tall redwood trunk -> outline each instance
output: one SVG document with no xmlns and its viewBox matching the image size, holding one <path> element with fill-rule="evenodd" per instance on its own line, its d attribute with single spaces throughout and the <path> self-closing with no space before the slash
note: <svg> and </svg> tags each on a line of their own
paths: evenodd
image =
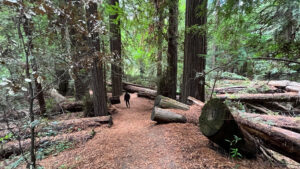
<svg viewBox="0 0 300 169">
<path fill-rule="evenodd" d="M 73 17 L 71 18 L 66 18 L 68 22 L 68 26 L 70 27 L 69 36 L 71 43 L 71 47 L 72 69 L 72 78 L 74 79 L 74 83 L 75 99 L 77 100 L 81 100 L 86 94 L 88 90 L 88 71 L 83 64 L 84 56 L 86 56 L 88 47 L 87 46 L 87 39 L 86 35 L 82 33 L 80 29 L 86 27 L 86 26 L 82 21 L 85 19 L 83 13 L 84 13 L 83 8 L 83 3 L 79 1 L 75 1 L 67 0 L 68 10 L 67 9 L 69 15 Z"/>
<path fill-rule="evenodd" d="M 167 74 L 166 78 L 168 87 L 167 88 L 167 97 L 171 98 L 176 99 L 177 79 L 177 47 L 178 27 L 178 0 L 175 0 L 169 3 L 169 18 L 168 37 L 168 48 L 167 59 L 168 61 Z"/>
<path fill-rule="evenodd" d="M 121 36 L 120 25 L 120 21 L 118 18 L 118 13 L 114 13 L 116 14 L 110 15 L 110 31 L 111 35 L 110 42 L 110 47 L 113 58 L 114 59 L 111 65 L 111 69 L 112 87 L 112 95 L 114 96 L 118 96 L 122 95 L 122 69 L 121 50 Z M 119 0 L 110 0 L 110 5 L 117 5 L 119 4 Z"/>
<path fill-rule="evenodd" d="M 207 0 L 186 0 L 186 29 L 185 33 L 184 56 L 184 60 L 183 81 L 181 95 L 181 101 L 186 102 L 189 95 L 203 101 L 205 100 L 205 92 L 204 88 L 205 84 L 205 78 L 204 74 L 205 66 L 205 56 L 204 56 L 207 52 L 206 31 L 203 27 L 206 23 L 207 18 L 206 14 L 207 8 Z M 201 29 L 198 31 L 191 30 L 190 28 L 196 26 Z"/>
<path fill-rule="evenodd" d="M 103 56 L 100 55 L 100 43 L 98 30 L 95 30 L 96 23 L 98 18 L 97 5 L 97 3 L 91 2 L 89 2 L 89 7 L 86 11 L 87 23 L 88 31 L 91 36 L 88 40 L 89 43 L 88 43 L 91 49 L 89 52 L 93 58 L 92 70 L 92 74 L 93 80 L 91 81 L 92 83 L 93 93 L 93 97 L 94 115 L 97 116 L 103 116 L 108 115 L 105 90 L 104 77 L 103 65 L 101 60 Z"/>
<path fill-rule="evenodd" d="M 163 3 L 159 1 L 156 1 L 155 3 L 156 11 L 158 15 L 157 30 L 157 43 L 158 47 L 157 56 L 157 61 L 156 59 L 157 65 L 157 78 L 160 79 L 162 74 L 162 61 L 163 43 L 163 31 L 164 21 L 163 12 L 164 10 Z"/>
<path fill-rule="evenodd" d="M 33 72 L 35 72 L 34 76 L 35 92 L 36 98 L 37 98 L 40 109 L 40 114 L 43 115 L 46 113 L 46 107 L 43 90 L 41 83 L 38 80 L 39 75 L 38 72 L 38 67 L 37 65 L 35 56 L 34 55 L 32 61 L 31 65 Z M 32 21 L 25 17 L 24 18 L 25 20 L 23 24 L 23 28 L 26 36 L 28 39 L 28 47 L 31 52 L 32 52 L 34 48 L 33 41 L 32 35 L 33 37 L 33 30 L 34 26 L 32 22 Z"/>
</svg>

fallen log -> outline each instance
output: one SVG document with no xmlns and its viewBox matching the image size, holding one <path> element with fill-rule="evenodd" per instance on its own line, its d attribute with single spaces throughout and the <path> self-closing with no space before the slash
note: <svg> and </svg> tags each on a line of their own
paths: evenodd
<svg viewBox="0 0 300 169">
<path fill-rule="evenodd" d="M 190 100 L 195 104 L 201 107 L 203 107 L 205 104 L 201 101 L 196 99 L 196 98 L 189 96 L 188 95 L 188 100 Z"/>
<path fill-rule="evenodd" d="M 296 132 L 300 134 L 300 120 L 297 120 L 296 118 L 284 116 L 278 115 L 265 115 L 249 113 L 239 113 L 238 115 L 241 118 L 248 120 L 251 120 L 252 122 L 266 124 L 270 126 L 273 126 L 278 127 Z M 234 115 L 235 118 L 237 115 Z"/>
<path fill-rule="evenodd" d="M 253 138 L 260 140 L 264 146 L 282 154 L 300 163 L 300 134 L 286 129 L 289 129 L 298 131 L 299 123 L 298 121 L 288 122 L 290 119 L 285 117 L 277 116 L 264 116 L 258 115 L 262 121 L 258 121 L 257 118 L 248 118 L 252 115 L 246 114 L 244 115 L 236 110 L 230 110 L 226 104 L 222 101 L 218 99 L 212 99 L 203 107 L 201 115 L 199 119 L 200 126 L 201 132 L 211 140 L 227 150 L 232 146 L 224 140 L 232 140 L 233 135 L 235 135 L 242 139 L 243 142 L 236 146 L 243 152 L 246 153 L 256 153 L 252 150 L 257 150 L 259 145 L 255 144 Z M 265 121 L 263 120 L 265 117 Z"/>
<path fill-rule="evenodd" d="M 300 86 L 286 86 L 286 90 L 290 92 L 295 92 L 300 93 Z"/>
<path fill-rule="evenodd" d="M 72 112 L 76 112 L 83 111 L 83 106 L 84 106 L 82 101 L 71 102 L 67 101 L 68 102 L 64 102 L 60 103 L 60 107 L 65 110 L 68 111 Z"/>
<path fill-rule="evenodd" d="M 140 93 L 140 96 L 145 96 L 146 94 L 148 98 L 155 98 L 157 94 L 157 91 L 152 89 L 139 86 L 127 83 L 124 83 L 123 85 L 123 89 L 131 93 Z"/>
<path fill-rule="evenodd" d="M 142 97 L 147 98 L 153 100 L 155 99 L 156 95 L 155 93 L 155 96 L 153 92 L 143 91 L 139 91 L 138 93 L 138 97 Z"/>
<path fill-rule="evenodd" d="M 234 86 L 230 87 L 216 88 L 214 90 L 215 93 L 220 94 L 224 94 L 228 93 L 232 94 L 233 93 L 237 93 L 241 91 L 246 89 L 248 87 L 242 86 Z"/>
<path fill-rule="evenodd" d="M 256 155 L 257 146 L 244 134 L 242 132 L 239 128 L 228 108 L 223 102 L 218 99 L 212 99 L 206 103 L 202 110 L 201 116 L 199 118 L 199 125 L 200 129 L 204 136 L 208 137 L 212 141 L 222 147 L 229 152 L 231 148 L 237 148 L 242 154 L 250 157 Z M 231 141 L 237 140 L 239 137 L 241 140 L 232 145 Z"/>
<path fill-rule="evenodd" d="M 113 123 L 112 116 L 108 116 L 92 117 L 88 118 L 72 119 L 68 120 L 64 120 L 57 122 L 51 122 L 46 124 L 42 123 L 36 127 L 36 131 L 41 136 L 49 134 L 50 129 L 52 133 L 56 133 L 57 134 L 58 132 L 62 133 L 66 131 L 71 132 L 75 132 L 79 130 L 84 130 L 88 128 L 94 127 L 98 127 L 107 124 L 109 128 Z M 14 133 L 18 133 L 22 138 L 29 138 L 31 133 L 30 129 L 20 130 L 18 128 L 14 127 L 14 128 L 7 129 L 7 128 L 0 133 L 0 137 L 4 137 L 6 134 L 10 133 L 11 129 Z"/>
<path fill-rule="evenodd" d="M 44 137 L 40 139 L 37 139 L 35 143 L 35 148 L 41 148 L 41 147 L 45 148 L 49 146 L 54 143 L 59 142 L 65 141 L 68 142 L 73 142 L 74 144 L 79 143 L 83 143 L 87 141 L 92 138 L 91 131 L 80 131 L 82 132 L 70 133 L 64 134 L 56 136 Z M 19 155 L 23 152 L 29 151 L 31 147 L 31 139 L 27 139 L 20 142 L 21 144 L 21 150 L 19 145 L 19 141 L 7 142 L 9 143 L 4 144 L 2 148 L 0 150 L 0 159 L 6 159 L 10 157 L 12 155 Z"/>
<path fill-rule="evenodd" d="M 171 109 L 173 108 L 174 109 L 189 110 L 190 107 L 187 105 L 183 103 L 177 101 L 173 99 L 159 95 L 155 99 L 154 106 L 161 107 L 159 108 Z"/>
<path fill-rule="evenodd" d="M 173 112 L 156 107 L 154 107 L 151 115 L 151 119 L 152 121 L 156 121 L 158 123 L 173 123 L 171 122 L 180 123 L 186 123 L 187 120 L 186 117 L 180 114 L 177 114 Z"/>
<path fill-rule="evenodd" d="M 297 93 L 291 92 L 287 92 L 289 93 L 284 93 L 266 94 L 225 94 L 217 95 L 216 97 L 221 100 L 229 100 L 247 102 L 268 102 L 272 101 L 281 102 L 295 102 L 300 100 L 300 95 Z"/>
</svg>

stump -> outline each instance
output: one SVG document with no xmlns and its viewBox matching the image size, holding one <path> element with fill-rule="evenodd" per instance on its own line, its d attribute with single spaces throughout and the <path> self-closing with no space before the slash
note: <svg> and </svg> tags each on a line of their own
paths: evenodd
<svg viewBox="0 0 300 169">
<path fill-rule="evenodd" d="M 151 115 L 151 119 L 152 121 L 156 121 L 158 123 L 173 123 L 171 122 L 180 123 L 186 123 L 187 120 L 185 116 L 166 110 L 156 107 L 154 107 L 154 108 Z"/>
</svg>

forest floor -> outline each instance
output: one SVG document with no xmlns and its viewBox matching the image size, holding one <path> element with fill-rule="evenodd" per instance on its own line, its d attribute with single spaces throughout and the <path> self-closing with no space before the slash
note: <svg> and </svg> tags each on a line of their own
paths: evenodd
<svg viewBox="0 0 300 169">
<path fill-rule="evenodd" d="M 271 165 L 270 163 L 259 158 L 255 159 L 233 159 L 227 154 L 223 153 L 211 144 L 207 138 L 203 136 L 196 125 L 190 123 L 180 124 L 168 124 L 158 125 L 150 119 L 151 112 L 153 107 L 153 101 L 143 98 L 136 97 L 136 94 L 131 94 L 131 109 L 126 108 L 124 102 L 116 106 L 118 113 L 113 115 L 113 119 L 114 125 L 110 128 L 103 128 L 99 127 L 94 129 L 96 133 L 94 138 L 83 144 L 76 146 L 72 149 L 67 150 L 56 155 L 52 155 L 38 163 L 45 168 L 106 168 L 111 169 L 116 168 L 120 169 L 133 168 L 139 169 L 180 168 L 210 169 L 209 168 L 217 169 L 220 168 L 253 168 L 257 169 L 262 168 L 278 168 Z"/>
</svg>

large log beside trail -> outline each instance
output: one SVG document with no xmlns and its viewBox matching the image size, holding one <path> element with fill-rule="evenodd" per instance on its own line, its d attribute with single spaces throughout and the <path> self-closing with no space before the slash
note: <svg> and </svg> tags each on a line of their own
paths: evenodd
<svg viewBox="0 0 300 169">
<path fill-rule="evenodd" d="M 265 102 L 269 101 L 284 102 L 295 102 L 300 100 L 300 96 L 298 93 L 292 92 L 287 92 L 289 93 L 284 93 L 266 94 L 225 94 L 217 95 L 217 98 L 223 100 L 229 100 L 247 102 Z"/>
<path fill-rule="evenodd" d="M 234 135 L 242 138 L 242 142 L 236 146 L 244 153 L 254 153 L 258 149 L 259 143 L 296 161 L 300 163 L 300 134 L 286 129 L 294 130 L 298 131 L 299 122 L 296 119 L 289 122 L 289 118 L 278 116 L 256 115 L 257 117 L 251 115 L 238 112 L 238 110 L 231 110 L 224 102 L 219 99 L 212 99 L 203 107 L 201 115 L 199 119 L 200 128 L 203 134 L 211 140 L 227 150 L 230 148 L 230 144 L 224 140 L 232 140 Z M 260 119 L 256 118 L 260 116 Z"/>
<path fill-rule="evenodd" d="M 174 109 L 189 110 L 190 107 L 187 105 L 183 103 L 177 101 L 173 99 L 159 95 L 155 99 L 154 106 L 160 107 L 161 108 L 170 109 Z"/>
<path fill-rule="evenodd" d="M 75 144 L 78 143 L 83 143 L 87 141 L 92 138 L 91 131 L 82 131 L 74 133 L 70 133 L 54 136 L 44 137 L 36 140 L 35 144 L 36 148 L 44 148 L 48 147 L 52 144 L 64 141 L 69 142 L 71 142 Z M 3 145 L 3 146 L 0 150 L 0 159 L 6 159 L 13 155 L 19 155 L 23 152 L 29 151 L 31 147 L 31 139 L 27 139 L 20 142 L 21 144 L 22 149 L 20 149 L 19 142 L 17 141 L 9 142 Z"/>
<path fill-rule="evenodd" d="M 93 127 L 98 127 L 104 125 L 108 125 L 109 128 L 113 123 L 112 116 L 107 116 L 93 117 L 76 119 L 64 120 L 57 122 L 50 122 L 46 124 L 43 123 L 37 126 L 35 131 L 41 135 L 43 135 L 43 133 L 48 133 L 50 129 L 53 133 L 58 133 L 58 132 L 62 133 L 66 131 L 71 132 L 75 132 L 79 130 L 77 129 L 84 130 Z M 19 130 L 15 125 L 14 127 L 10 126 L 12 128 L 8 129 L 7 129 L 6 125 L 5 127 L 0 133 L 0 138 L 4 136 L 12 131 L 19 134 L 22 138 L 30 138 L 30 136 L 31 132 L 29 128 L 24 130 Z"/>
<path fill-rule="evenodd" d="M 180 123 L 186 123 L 187 120 L 185 116 L 166 110 L 156 107 L 154 107 L 151 115 L 151 119 L 152 121 L 156 121 L 158 123 L 173 123 L 171 122 Z"/>
</svg>

